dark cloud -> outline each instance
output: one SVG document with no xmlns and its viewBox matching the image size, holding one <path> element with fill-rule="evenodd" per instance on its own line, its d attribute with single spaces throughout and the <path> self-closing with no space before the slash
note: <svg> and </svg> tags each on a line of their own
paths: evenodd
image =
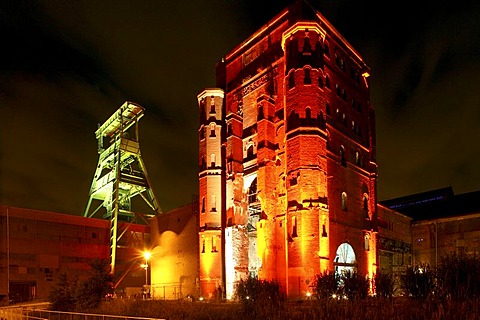
<svg viewBox="0 0 480 320">
<path fill-rule="evenodd" d="M 197 191 L 197 132 L 198 120 L 196 96 L 203 88 L 215 86 L 215 64 L 224 55 L 292 1 L 215 0 L 205 1 L 0 1 L 0 35 L 4 43 L 0 61 L 0 116 L 2 120 L 0 147 L 0 197 L 3 204 L 76 214 L 83 214 L 97 161 L 95 130 L 127 99 L 145 107 L 146 115 L 140 122 L 142 154 L 163 211 L 188 203 Z M 379 170 L 379 199 L 385 199 L 452 185 L 457 193 L 479 190 L 480 171 L 476 162 L 480 155 L 478 122 L 480 115 L 478 85 L 480 81 L 480 11 L 479 4 L 460 0 L 455 3 L 401 2 L 377 4 L 364 2 L 311 0 L 367 61 L 372 69 L 371 96 L 377 115 L 377 143 Z"/>
</svg>

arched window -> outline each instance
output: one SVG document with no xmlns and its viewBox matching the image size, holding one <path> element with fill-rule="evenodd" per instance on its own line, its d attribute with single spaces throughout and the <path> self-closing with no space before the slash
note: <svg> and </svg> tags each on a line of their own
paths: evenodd
<svg viewBox="0 0 480 320">
<path fill-rule="evenodd" d="M 215 153 L 214 155 L 212 152 L 211 157 L 211 167 L 215 167 L 216 161 Z"/>
<path fill-rule="evenodd" d="M 330 55 L 329 46 L 327 42 L 325 40 L 324 45 L 324 55 L 328 57 L 330 57 Z"/>
<path fill-rule="evenodd" d="M 216 114 L 215 113 L 215 103 L 214 96 L 211 96 L 210 102 L 211 104 L 210 109 L 210 113 Z"/>
<path fill-rule="evenodd" d="M 365 194 L 363 196 L 363 209 L 365 216 L 366 219 L 370 218 L 369 217 L 369 207 L 368 196 L 369 195 Z"/>
<path fill-rule="evenodd" d="M 309 53 L 311 52 L 311 48 L 310 41 L 308 36 L 307 35 L 304 39 L 303 53 Z"/>
<path fill-rule="evenodd" d="M 289 75 L 288 78 L 289 89 L 291 89 L 295 87 L 295 74 L 293 70 Z"/>
<path fill-rule="evenodd" d="M 307 107 L 305 111 L 306 115 L 306 118 L 309 119 L 311 118 L 311 108 L 309 107 Z"/>
<path fill-rule="evenodd" d="M 304 84 L 311 84 L 311 77 L 310 70 L 309 68 L 305 68 L 304 71 Z"/>
<path fill-rule="evenodd" d="M 261 104 L 258 108 L 258 110 L 257 121 L 261 120 L 265 118 L 264 115 L 263 105 L 262 107 Z"/>
<path fill-rule="evenodd" d="M 342 166 L 346 166 L 346 164 L 345 149 L 343 145 L 340 148 L 340 162 Z"/>
<path fill-rule="evenodd" d="M 216 208 L 216 196 L 214 195 L 213 194 L 211 198 L 212 204 L 211 203 L 212 207 L 211 212 L 215 212 L 217 211 Z"/>
<path fill-rule="evenodd" d="M 257 178 L 255 178 L 250 185 L 249 189 L 248 190 L 248 203 L 252 203 L 257 202 Z"/>
<path fill-rule="evenodd" d="M 361 166 L 361 164 L 362 166 L 361 159 L 359 151 L 356 151 L 355 156 L 355 161 L 356 165 Z"/>
<path fill-rule="evenodd" d="M 252 159 L 254 155 L 254 150 L 253 145 L 250 145 L 247 150 L 247 159 Z"/>
<path fill-rule="evenodd" d="M 342 192 L 341 197 L 341 204 L 342 210 L 346 211 L 347 209 L 347 194 L 346 192 Z"/>
<path fill-rule="evenodd" d="M 200 103 L 200 122 L 203 123 L 204 123 L 205 120 L 206 122 L 206 116 L 205 103 L 205 99 L 202 99 Z"/>
<path fill-rule="evenodd" d="M 215 123 L 211 123 L 210 126 L 210 137 L 216 137 L 216 127 Z"/>
<path fill-rule="evenodd" d="M 297 230 L 297 221 L 295 216 L 293 216 L 292 219 L 292 238 L 294 237 L 298 237 Z"/>
<path fill-rule="evenodd" d="M 365 251 L 369 251 L 370 249 L 370 237 L 368 233 L 366 235 L 365 233 L 364 240 L 364 245 Z"/>
<path fill-rule="evenodd" d="M 324 81 L 322 75 L 319 75 L 318 80 L 318 86 L 321 88 L 325 87 L 324 86 Z"/>
<path fill-rule="evenodd" d="M 205 253 L 205 238 L 201 237 L 203 238 L 202 241 L 202 253 Z"/>
<path fill-rule="evenodd" d="M 217 250 L 217 246 L 215 236 L 212 236 L 212 243 L 211 252 L 218 252 Z"/>
</svg>

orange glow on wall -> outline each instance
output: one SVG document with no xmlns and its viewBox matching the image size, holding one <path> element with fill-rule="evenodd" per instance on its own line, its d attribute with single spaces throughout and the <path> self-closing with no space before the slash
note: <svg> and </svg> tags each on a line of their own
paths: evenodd
<svg viewBox="0 0 480 320">
<path fill-rule="evenodd" d="M 369 232 L 367 233 L 368 237 L 368 241 L 369 249 L 367 253 L 367 262 L 368 278 L 372 280 L 375 275 L 377 271 L 376 246 L 377 247 L 376 243 L 377 233 L 373 232 Z M 373 293 L 373 290 L 372 281 L 370 287 L 370 292 Z"/>
</svg>

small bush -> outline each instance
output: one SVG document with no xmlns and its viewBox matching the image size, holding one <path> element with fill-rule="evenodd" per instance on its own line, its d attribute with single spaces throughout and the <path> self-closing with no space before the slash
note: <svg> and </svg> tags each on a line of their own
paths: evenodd
<svg viewBox="0 0 480 320">
<path fill-rule="evenodd" d="M 245 314 L 248 316 L 261 318 L 271 316 L 273 312 L 278 312 L 286 299 L 286 295 L 277 281 L 260 280 L 250 277 L 245 280 L 240 280 L 236 288 L 235 297 L 243 304 Z"/>
<path fill-rule="evenodd" d="M 338 294 L 339 288 L 339 279 L 337 275 L 333 272 L 326 270 L 322 274 L 316 275 L 313 284 L 313 291 L 315 299 L 320 299 L 329 298 L 333 296 Z"/>
<path fill-rule="evenodd" d="M 407 296 L 419 299 L 425 299 L 431 296 L 434 291 L 435 287 L 435 275 L 433 271 L 428 264 L 420 264 L 407 269 L 406 274 L 402 278 L 402 285 L 405 292 Z"/>
<path fill-rule="evenodd" d="M 454 253 L 454 254 L 443 256 L 437 269 L 438 293 L 443 297 L 448 297 L 458 301 L 467 299 L 480 297 L 480 273 L 477 271 L 480 270 L 480 258 L 476 256 L 470 256 Z"/>
<path fill-rule="evenodd" d="M 90 265 L 91 269 L 89 278 L 79 283 L 75 298 L 77 302 L 76 308 L 83 311 L 95 308 L 108 296 L 113 296 L 113 283 L 114 285 L 113 277 L 108 270 L 109 266 L 107 261 L 103 260 L 94 260 Z"/>
<path fill-rule="evenodd" d="M 355 271 L 346 270 L 342 275 L 341 278 L 343 285 L 343 293 L 348 299 L 352 300 L 365 299 L 368 295 L 370 284 L 370 280 L 366 276 L 361 276 Z"/>
<path fill-rule="evenodd" d="M 393 276 L 393 274 L 389 274 L 377 272 L 374 277 L 373 283 L 374 289 L 375 292 L 378 297 L 386 298 L 390 298 L 393 296 L 395 283 Z"/>
<path fill-rule="evenodd" d="M 52 304 L 52 309 L 58 311 L 64 311 L 66 312 L 75 310 L 76 300 L 75 295 L 77 284 L 76 280 L 70 282 L 65 272 L 59 275 L 58 282 L 53 288 L 49 295 L 49 300 Z"/>
</svg>

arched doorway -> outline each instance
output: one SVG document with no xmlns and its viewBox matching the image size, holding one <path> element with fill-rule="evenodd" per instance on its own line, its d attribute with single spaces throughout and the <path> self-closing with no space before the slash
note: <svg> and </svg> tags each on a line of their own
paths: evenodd
<svg viewBox="0 0 480 320">
<path fill-rule="evenodd" d="M 356 267 L 356 260 L 355 253 L 352 246 L 347 243 L 342 243 L 337 249 L 335 258 L 334 263 L 335 275 L 339 276 L 348 271 L 354 271 Z"/>
</svg>

